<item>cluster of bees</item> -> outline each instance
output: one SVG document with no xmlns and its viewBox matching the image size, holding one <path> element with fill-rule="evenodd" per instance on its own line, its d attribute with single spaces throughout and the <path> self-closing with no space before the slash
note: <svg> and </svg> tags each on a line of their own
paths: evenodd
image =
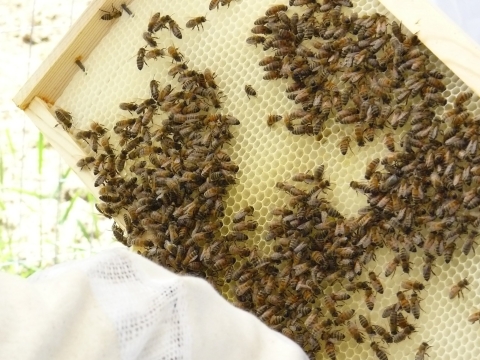
<svg viewBox="0 0 480 360">
<path fill-rule="evenodd" d="M 170 29 L 171 33 L 177 38 L 182 39 L 181 29 L 175 20 L 172 19 L 170 15 L 161 16 L 160 12 L 156 12 L 150 19 L 147 26 L 147 30 L 143 34 L 143 38 L 146 42 L 146 46 L 138 48 L 136 62 L 138 70 L 142 70 L 144 65 L 146 64 L 146 60 L 162 58 L 167 55 L 171 57 L 173 62 L 182 62 L 184 57 L 182 53 L 172 44 L 167 49 L 158 47 L 157 37 L 153 36 L 155 33 L 163 29 Z M 147 47 L 152 48 L 147 51 Z M 187 23 L 187 27 L 189 27 L 189 23 Z M 203 17 L 204 21 L 207 20 Z"/>
<path fill-rule="evenodd" d="M 448 265 L 458 247 L 465 256 L 470 253 L 477 237 L 480 218 L 477 208 L 480 203 L 478 139 L 480 120 L 467 110 L 466 105 L 472 96 L 470 92 L 459 93 L 450 110 L 445 104 L 443 74 L 430 69 L 427 55 L 419 48 L 420 42 L 417 37 L 404 35 L 396 21 L 388 25 L 386 16 L 378 14 L 359 16 L 356 12 L 346 16 L 342 11 L 342 6 L 352 7 L 350 1 L 332 1 L 321 4 L 314 1 L 291 1 L 290 6 L 309 5 L 303 14 L 286 15 L 287 5 L 275 5 L 257 20 L 247 43 L 276 51 L 259 62 L 266 72 L 264 80 L 292 78 L 294 82 L 287 87 L 288 98 L 302 107 L 283 117 L 287 129 L 297 135 L 315 135 L 320 140 L 326 121 L 333 117 L 336 122 L 353 127 L 353 137 L 359 146 L 363 146 L 385 127 L 408 128 L 399 147 L 392 133 L 385 134 L 384 143 L 390 153 L 382 159 L 376 157 L 366 166 L 365 181 L 352 181 L 350 187 L 367 196 L 368 204 L 354 219 L 333 218 L 329 223 L 331 233 L 322 233 L 321 240 L 327 242 L 327 249 L 320 249 L 309 231 L 323 228 L 323 223 L 318 225 L 319 218 L 305 216 L 315 209 L 305 210 L 301 201 L 321 206 L 326 206 L 311 198 L 311 194 L 327 188 L 327 184 L 318 184 L 308 192 L 284 185 L 279 187 L 293 196 L 290 205 L 302 215 L 300 220 L 289 212 L 282 214 L 282 220 L 271 223 L 267 239 L 288 239 L 306 250 L 309 263 L 306 278 L 313 281 L 318 270 L 312 256 L 318 252 L 329 255 L 320 264 L 336 264 L 323 274 L 327 286 L 332 284 L 331 279 L 344 283 L 345 290 L 364 290 L 367 308 L 372 309 L 374 296 L 372 289 L 380 293 L 372 284 L 378 275 L 369 273 L 370 285 L 358 284 L 354 280 L 379 247 L 387 246 L 394 254 L 392 261 L 387 264 L 384 275 L 388 278 L 399 267 L 408 274 L 411 268 L 411 258 L 420 248 L 424 252 L 422 275 L 427 282 L 430 278 L 437 258 L 441 256 Z M 377 328 L 376 333 L 387 343 L 403 340 L 416 330 L 414 326 L 401 320 L 402 330 L 396 334 L 395 320 L 404 312 L 420 317 L 418 290 L 424 285 L 412 279 L 412 286 L 397 293 L 398 301 L 389 315 L 390 333 Z M 304 336 L 310 337 L 310 346 L 302 345 L 310 355 L 317 349 L 318 334 L 304 326 Z M 341 154 L 347 154 L 352 137 L 347 135 L 339 143 Z M 469 283 L 466 279 L 452 287 L 450 296 L 454 297 Z M 374 341 L 371 348 L 381 360 L 388 358 Z M 324 343 L 327 354 L 335 359 L 331 338 Z M 315 181 L 315 174 L 300 174 L 295 178 L 310 182 Z M 430 345 L 423 343 L 419 348 L 417 358 L 423 358 Z M 346 327 L 354 339 L 359 340 L 356 324 Z M 269 126 L 282 119 L 281 115 L 270 115 L 266 121 Z M 369 323 L 360 317 L 360 323 L 369 336 Z M 329 308 L 327 301 L 314 307 Z M 469 318 L 473 323 L 477 318 L 476 312 Z M 345 311 L 353 317 L 354 309 Z M 413 290 L 408 299 L 404 293 Z M 295 226 L 289 226 L 291 217 Z M 338 243 L 338 233 L 343 242 Z M 443 111 L 441 118 L 435 115 Z M 297 289 L 297 297 L 303 293 Z"/>
<path fill-rule="evenodd" d="M 267 263 L 261 271 L 249 266 L 238 275 L 256 279 L 250 285 L 250 293 L 237 294 L 237 305 L 253 312 L 267 324 L 297 342 L 313 360 L 323 346 L 329 359 L 336 359 L 336 345 L 350 336 L 358 343 L 364 343 L 369 337 L 372 350 L 380 360 L 387 359 L 386 351 L 380 342 L 387 344 L 402 342 L 415 332 L 415 326 L 407 319 L 410 314 L 416 319 L 420 318 L 420 293 L 426 285 L 414 279 L 403 280 L 393 304 L 382 310 L 382 317 L 388 319 L 388 328 L 369 322 L 368 317 L 358 313 L 358 303 L 354 309 L 346 305 L 354 292 L 362 292 L 366 309 L 373 311 L 377 296 L 385 291 L 379 276 L 370 270 L 365 281 L 361 278 L 363 271 L 375 257 L 375 250 L 385 246 L 385 240 L 372 221 L 360 215 L 346 220 L 323 196 L 331 184 L 324 177 L 324 166 L 319 166 L 311 173 L 299 173 L 291 179 L 304 184 L 297 186 L 281 182 L 275 186 L 290 195 L 289 206 L 275 209 L 271 213 L 278 218 L 268 224 L 267 241 L 272 241 L 273 252 L 263 257 L 262 264 Z M 409 250 L 402 248 L 400 264 L 407 274 L 410 269 Z M 419 347 L 419 357 L 425 355 L 429 346 L 426 342 Z M 339 282 L 344 290 L 333 292 L 333 286 Z M 390 275 L 396 269 L 389 268 Z M 358 314 L 358 322 L 354 319 Z"/>
<path fill-rule="evenodd" d="M 188 67 L 178 49 L 173 45 L 166 50 L 159 48 L 154 33 L 168 27 L 177 38 L 182 38 L 181 30 L 170 15 L 153 14 L 143 35 L 147 45 L 138 50 L 137 67 L 140 71 L 148 60 L 169 55 L 176 64 L 169 69 L 169 76 L 178 77 L 181 89 L 175 92 L 170 84 L 161 87 L 155 79 L 149 83 L 151 97 L 140 102 L 120 104 L 120 109 L 134 116 L 117 122 L 111 132 L 95 122 L 86 130 L 74 129 L 72 115 L 59 107 L 55 112 L 58 122 L 79 141 L 87 142 L 93 154 L 80 160 L 77 165 L 91 169 L 96 176 L 95 186 L 101 187 L 97 209 L 107 217 L 123 217 L 123 225 L 114 223 L 112 229 L 116 239 L 126 245 L 144 248 L 146 257 L 178 273 L 186 273 L 205 278 L 222 293 L 232 290 L 236 297 L 235 305 L 253 313 L 272 328 L 297 342 L 313 360 L 322 347 L 330 359 L 336 359 L 336 346 L 349 336 L 358 343 L 370 342 L 370 347 L 379 360 L 387 360 L 386 345 L 402 342 L 416 331 L 408 316 L 420 317 L 420 293 L 426 286 L 413 278 L 401 282 L 394 303 L 381 311 L 389 325 L 374 324 L 347 303 L 353 293 L 362 292 L 366 309 L 373 311 L 376 298 L 384 289 L 379 274 L 364 271 L 378 248 L 388 247 L 394 255 L 383 271 L 388 278 L 400 267 L 404 273 L 410 273 L 412 253 L 423 251 L 423 279 L 429 281 L 438 256 L 449 264 L 457 247 L 467 256 L 474 246 L 480 219 L 476 210 L 480 202 L 480 155 L 477 150 L 480 120 L 465 109 L 472 93 L 461 93 L 441 118 L 436 116 L 437 107 L 445 105 L 443 75 L 427 69 L 428 57 L 420 49 L 416 36 L 405 37 L 397 23 L 388 24 L 385 15 L 344 15 L 341 6 L 352 7 L 350 0 L 326 0 L 321 4 L 311 0 L 290 0 L 290 6 L 307 6 L 303 14 L 287 16 L 287 5 L 274 5 L 257 21 L 247 42 L 276 52 L 260 61 L 266 72 L 265 79 L 291 78 L 294 82 L 287 89 L 288 97 L 302 107 L 283 117 L 286 127 L 295 135 L 310 134 L 320 139 L 326 121 L 333 117 L 339 123 L 352 126 L 358 147 L 373 139 L 376 133 L 388 126 L 394 129 L 410 126 L 399 148 L 392 134 L 386 134 L 384 142 L 389 152 L 386 157 L 372 159 L 366 167 L 365 180 L 352 181 L 350 186 L 367 197 L 368 205 L 352 218 L 345 218 L 322 196 L 331 187 L 320 165 L 310 173 L 297 174 L 292 180 L 302 185 L 277 183 L 276 187 L 292 196 L 287 206 L 272 210 L 276 219 L 269 224 L 266 240 L 272 242 L 272 252 L 266 254 L 246 243 L 258 224 L 250 218 L 255 210 L 249 205 L 232 217 L 233 226 L 230 232 L 222 231 L 225 204 L 223 199 L 231 185 L 235 184 L 238 168 L 222 148 L 233 136 L 229 128 L 240 123 L 235 117 L 211 112 L 222 108 L 222 96 L 211 70 L 199 72 Z M 451 287 L 450 298 L 460 296 L 469 283 L 466 278 Z M 431 346 L 425 341 L 419 346 L 415 359 L 422 360 Z M 204 16 L 187 21 L 186 28 L 199 28 L 206 20 Z M 339 143 L 342 154 L 347 153 L 352 136 L 347 136 Z M 122 13 L 113 8 L 101 20 L 117 19 Z M 270 115 L 266 123 L 270 126 L 282 119 L 281 115 Z M 211 0 L 210 10 L 232 1 Z M 248 96 L 256 96 L 255 90 L 249 84 L 244 88 Z M 480 319 L 477 311 L 467 319 L 473 323 Z M 344 290 L 333 291 L 334 284 L 340 284 Z"/>
<path fill-rule="evenodd" d="M 83 158 L 76 164 L 81 168 L 90 167 L 96 177 L 95 185 L 100 187 L 100 203 L 95 207 L 107 217 L 123 217 L 125 232 L 119 224 L 114 223 L 112 229 L 116 239 L 126 245 L 146 249 L 146 256 L 156 262 L 177 272 L 191 274 L 205 278 L 218 288 L 225 270 L 232 267 L 239 256 L 255 256 L 252 251 L 236 243 L 249 239 L 245 232 L 256 230 L 257 223 L 246 219 L 253 214 L 253 208 L 249 207 L 233 218 L 234 225 L 231 232 L 224 236 L 220 236 L 225 204 L 223 200 L 229 186 L 235 183 L 238 167 L 221 148 L 233 137 L 229 126 L 239 125 L 239 121 L 231 115 L 222 115 L 210 111 L 221 106 L 211 103 L 211 92 L 219 94 L 213 73 L 207 69 L 203 74 L 191 69 L 184 63 L 180 66 L 175 65 L 169 70 L 172 77 L 177 76 L 182 90 L 174 92 L 170 83 L 161 88 L 155 79 L 150 82 L 151 97 L 139 103 L 119 103 L 120 109 L 131 113 L 134 117 L 116 122 L 112 134 L 97 123 L 92 123 L 89 130 L 74 129 L 71 114 L 61 109 L 54 111 L 57 119 L 77 140 L 87 142 L 94 155 Z M 112 136 L 121 147 L 115 150 L 110 141 Z M 156 118 L 161 114 L 168 115 L 160 121 Z"/>
<path fill-rule="evenodd" d="M 377 14 L 360 16 L 355 11 L 347 15 L 342 11 L 342 6 L 352 7 L 352 2 L 331 0 L 321 4 L 314 1 L 292 1 L 291 6 L 309 5 L 305 12 L 287 15 L 288 5 L 276 5 L 268 9 L 265 15 L 255 21 L 255 26 L 250 30 L 254 35 L 247 39 L 247 44 L 262 45 L 265 51 L 274 53 L 262 59 L 259 64 L 265 71 L 264 80 L 292 79 L 286 90 L 288 98 L 300 106 L 297 110 L 285 115 L 283 119 L 287 129 L 296 135 L 313 135 L 319 140 L 323 138 L 322 132 L 328 119 L 334 118 L 337 123 L 348 125 L 348 129 L 353 129 L 353 134 L 345 136 L 339 143 L 340 151 L 345 155 L 353 138 L 360 147 L 365 146 L 366 141 L 373 141 L 377 132 L 389 126 L 395 129 L 415 120 L 435 117 L 432 111 L 438 104 L 445 105 L 446 100 L 441 94 L 445 89 L 441 74 L 435 71 L 427 71 L 428 57 L 419 47 L 420 42 L 415 35 L 405 36 L 394 20 L 389 27 L 386 15 Z M 421 99 L 424 106 L 415 108 L 409 100 Z M 267 124 L 272 125 L 272 118 Z"/>
<path fill-rule="evenodd" d="M 361 213 L 355 217 L 346 219 L 321 195 L 329 189 L 330 183 L 324 177 L 324 166 L 319 166 L 311 173 L 299 173 L 291 179 L 308 185 L 302 187 L 278 182 L 276 187 L 292 196 L 287 207 L 274 209 L 271 214 L 280 218 L 269 223 L 266 240 L 272 241 L 273 252 L 263 257 L 261 264 L 267 263 L 266 268 L 260 271 L 250 265 L 237 276 L 249 275 L 244 279 L 257 279 L 249 285 L 250 293 L 237 294 L 237 306 L 251 311 L 267 324 L 297 342 L 313 360 L 322 346 L 330 359 L 336 359 L 336 345 L 349 336 L 359 344 L 364 343 L 368 337 L 371 349 L 380 360 L 389 359 L 381 341 L 386 345 L 403 342 L 416 331 L 416 326 L 410 322 L 409 315 L 418 320 L 421 315 L 421 301 L 420 292 L 425 289 L 425 283 L 412 278 L 401 282 L 395 302 L 381 310 L 381 316 L 388 322 L 387 326 L 371 323 L 366 316 L 358 313 L 358 303 L 351 309 L 348 301 L 355 292 L 362 292 L 365 306 L 371 312 L 375 307 L 376 298 L 384 292 L 384 287 L 378 274 L 373 272 L 363 273 L 369 262 L 375 259 L 375 250 L 387 246 L 397 255 L 385 268 L 384 277 L 392 276 L 399 266 L 406 275 L 411 271 L 411 254 L 423 249 L 426 261 L 422 271 L 425 281 L 429 281 L 438 251 L 424 246 L 426 242 L 419 230 L 401 234 L 402 226 L 394 227 L 382 218 L 374 207 L 370 207 L 371 217 Z M 452 299 L 463 294 L 469 283 L 466 278 L 451 286 L 449 296 Z M 430 346 L 426 341 L 419 346 L 415 359 L 423 360 Z M 473 323 L 479 319 L 478 312 L 468 318 Z M 336 283 L 341 283 L 342 291 L 332 291 Z M 471 236 L 465 242 L 471 249 Z M 355 319 L 358 315 L 358 325 Z"/>
</svg>

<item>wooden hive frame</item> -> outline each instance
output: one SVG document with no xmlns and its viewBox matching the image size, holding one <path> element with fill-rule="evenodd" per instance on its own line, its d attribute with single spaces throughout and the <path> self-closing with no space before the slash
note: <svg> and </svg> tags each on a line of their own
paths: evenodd
<svg viewBox="0 0 480 360">
<path fill-rule="evenodd" d="M 135 0 L 95 0 L 79 18 L 59 44 L 15 96 L 13 100 L 18 107 L 23 110 L 80 178 L 91 192 L 98 195 L 98 190 L 93 186 L 94 178 L 92 173 L 80 170 L 76 165 L 77 161 L 85 155 L 82 150 L 69 135 L 60 128 L 55 128 L 57 122 L 49 109 L 61 95 L 77 71 L 81 71 L 74 61 L 79 58 L 86 59 L 92 51 L 109 31 L 115 21 L 101 21 L 100 18 L 103 13 L 100 9 L 109 9 L 113 6 L 119 9 L 123 3 L 128 5 Z M 430 50 L 477 94 L 480 94 L 480 72 L 477 65 L 480 58 L 480 46 L 468 36 L 440 10 L 428 0 L 379 0 L 404 26 L 417 35 Z"/>
<path fill-rule="evenodd" d="M 93 186 L 94 176 L 89 172 L 80 170 L 76 165 L 77 161 L 86 155 L 83 151 L 67 132 L 63 131 L 60 127 L 54 127 L 58 124 L 49 109 L 61 95 L 77 71 L 81 71 L 75 62 L 77 60 L 85 60 L 110 30 L 115 21 L 101 21 L 100 18 L 103 13 L 100 9 L 109 10 L 113 7 L 121 10 L 121 4 L 129 5 L 134 0 L 95 0 L 77 20 L 57 46 L 14 97 L 13 100 L 18 107 L 22 109 L 44 135 L 49 143 L 57 150 L 65 161 L 76 173 L 89 190 L 98 197 L 98 189 Z"/>
<path fill-rule="evenodd" d="M 121 4 L 134 4 L 134 0 L 95 0 L 80 17 L 57 46 L 15 96 L 13 100 L 19 108 L 23 110 L 79 177 L 88 189 L 98 198 L 98 188 L 94 186 L 95 177 L 90 171 L 82 171 L 76 164 L 81 158 L 85 157 L 85 153 L 72 137 L 60 127 L 52 113 L 52 107 L 69 85 L 73 77 L 80 69 L 75 63 L 76 59 L 86 60 L 118 20 L 108 21 L 100 20 L 101 16 L 114 7 L 121 10 Z M 405 0 L 400 3 L 396 0 L 379 0 L 388 10 L 395 17 L 412 33 L 416 34 L 425 45 L 468 86 L 476 93 L 480 95 L 480 73 L 477 69 L 477 59 L 480 59 L 480 46 L 468 36 L 440 10 L 428 0 Z M 118 219 L 121 224 L 123 219 Z"/>
<path fill-rule="evenodd" d="M 98 197 L 98 189 L 94 185 L 95 177 L 90 171 L 82 171 L 76 165 L 77 161 L 85 156 L 84 152 L 71 136 L 60 127 L 52 114 L 51 106 L 55 104 L 69 84 L 76 72 L 81 71 L 75 63 L 76 58 L 88 59 L 89 55 L 107 34 L 116 21 L 100 21 L 102 13 L 99 9 L 109 10 L 113 6 L 119 9 L 122 3 L 135 5 L 135 1 L 113 0 L 95 0 L 69 31 L 65 37 L 14 98 L 14 102 L 23 110 L 81 179 L 89 190 Z M 427 0 L 378 0 L 411 32 L 417 34 L 421 41 L 473 91 L 480 96 L 480 71 L 476 70 L 480 52 L 480 46 L 472 40 L 442 12 Z M 206 8 L 209 0 L 203 0 Z M 122 218 L 116 220 L 122 223 Z"/>
</svg>

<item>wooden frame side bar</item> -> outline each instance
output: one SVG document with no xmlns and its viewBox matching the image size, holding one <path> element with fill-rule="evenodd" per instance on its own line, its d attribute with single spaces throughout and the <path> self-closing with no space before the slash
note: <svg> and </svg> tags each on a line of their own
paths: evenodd
<svg viewBox="0 0 480 360">
<path fill-rule="evenodd" d="M 107 33 L 113 25 L 118 19 L 107 21 L 100 19 L 103 13 L 100 9 L 107 11 L 112 10 L 112 5 L 121 11 L 121 3 L 129 4 L 134 0 L 95 0 L 80 17 L 53 51 L 30 78 L 15 96 L 13 100 L 20 109 L 25 110 L 35 97 L 39 97 L 49 103 L 53 104 L 58 99 L 77 71 L 82 71 L 75 63 L 76 59 L 87 59 L 89 55 Z M 125 12 L 121 16 L 129 16 Z"/>
</svg>

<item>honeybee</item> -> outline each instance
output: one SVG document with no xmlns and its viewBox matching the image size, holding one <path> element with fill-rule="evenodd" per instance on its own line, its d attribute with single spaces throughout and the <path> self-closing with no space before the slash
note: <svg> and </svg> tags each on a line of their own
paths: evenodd
<svg viewBox="0 0 480 360">
<path fill-rule="evenodd" d="M 364 337 L 361 331 L 354 321 L 353 322 L 347 321 L 347 329 L 354 340 L 358 343 L 363 343 L 364 341 Z"/>
<path fill-rule="evenodd" d="M 405 295 L 402 291 L 398 291 L 396 295 L 397 297 L 399 306 L 404 310 L 409 313 L 411 312 L 411 308 L 410 304 Z"/>
<path fill-rule="evenodd" d="M 458 282 L 458 283 L 451 287 L 449 294 L 449 298 L 452 299 L 456 297 L 460 297 L 460 294 L 463 298 L 463 290 L 464 288 L 468 290 L 471 290 L 466 286 L 469 285 L 469 281 L 466 278 L 462 280 Z"/>
<path fill-rule="evenodd" d="M 173 60 L 172 61 L 178 62 L 182 62 L 184 58 L 183 54 L 177 50 L 179 49 L 172 45 L 167 48 L 167 49 L 169 56 L 172 57 Z"/>
<path fill-rule="evenodd" d="M 362 315 L 359 315 L 359 320 L 361 325 L 365 330 L 368 335 L 372 336 L 376 334 L 375 330 L 374 329 L 366 317 Z"/>
<path fill-rule="evenodd" d="M 187 29 L 188 28 L 190 28 L 193 30 L 196 26 L 199 31 L 199 26 L 202 26 L 202 30 L 203 28 L 203 23 L 207 21 L 206 17 L 204 16 L 199 16 L 201 17 L 196 17 L 189 20 L 186 24 Z"/>
<path fill-rule="evenodd" d="M 342 154 L 342 155 L 346 155 L 350 146 L 349 144 L 351 140 L 350 136 L 344 136 L 340 141 L 338 145 Z"/>
<path fill-rule="evenodd" d="M 160 49 L 159 48 L 155 48 L 146 52 L 145 57 L 146 60 L 152 59 L 157 60 L 158 56 L 162 58 L 166 55 L 165 50 L 164 48 Z"/>
<path fill-rule="evenodd" d="M 136 58 L 137 68 L 140 70 L 142 70 L 144 65 L 146 65 L 145 57 L 146 53 L 146 49 L 144 47 L 140 47 L 137 53 L 137 60 Z"/>
<path fill-rule="evenodd" d="M 267 11 L 265 13 L 266 16 L 272 16 L 276 14 L 281 11 L 286 11 L 288 10 L 288 6 L 284 5 L 274 5 L 267 9 Z"/>
<path fill-rule="evenodd" d="M 462 250 L 463 254 L 468 255 L 473 246 L 473 244 L 476 244 L 475 239 L 478 235 L 480 233 L 476 230 L 471 230 L 462 248 Z M 476 251 L 473 248 L 474 252 Z"/>
<path fill-rule="evenodd" d="M 147 43 L 147 44 L 153 48 L 157 47 L 157 42 L 153 39 L 157 39 L 154 37 L 153 37 L 151 33 L 147 31 L 143 33 L 143 38 Z"/>
<path fill-rule="evenodd" d="M 97 203 L 99 204 L 95 204 L 95 208 L 103 215 L 108 218 L 112 218 L 112 216 L 115 216 L 117 212 L 114 208 L 109 205 L 105 203 Z"/>
<path fill-rule="evenodd" d="M 246 39 L 246 43 L 250 45 L 254 45 L 257 46 L 257 45 L 265 43 L 266 38 L 263 36 L 259 35 L 256 35 L 249 37 Z"/>
<path fill-rule="evenodd" d="M 171 18 L 168 22 L 169 27 L 174 36 L 180 39 L 182 39 L 182 36 L 181 29 L 176 22 L 172 19 Z"/>
<path fill-rule="evenodd" d="M 454 105 L 456 107 L 460 107 L 473 96 L 473 93 L 471 92 L 462 92 L 455 98 Z"/>
<path fill-rule="evenodd" d="M 120 228 L 114 221 L 112 225 L 112 230 L 113 234 L 117 241 L 118 241 L 124 245 L 127 246 L 127 240 L 124 236 L 124 232 L 122 228 Z"/>
<path fill-rule="evenodd" d="M 420 282 L 415 280 L 405 280 L 401 282 L 401 287 L 402 287 L 407 290 L 411 290 L 415 291 L 420 290 L 422 290 L 426 287 Z"/>
<path fill-rule="evenodd" d="M 132 111 L 136 111 L 138 107 L 139 106 L 135 103 L 120 103 L 119 105 L 120 109 L 128 111 L 131 113 Z"/>
<path fill-rule="evenodd" d="M 233 225 L 233 231 L 254 231 L 256 228 L 258 224 L 257 222 L 253 221 L 242 221 Z"/>
<path fill-rule="evenodd" d="M 244 220 L 245 217 L 253 214 L 254 208 L 251 206 L 247 206 L 239 212 L 235 214 L 232 218 L 232 222 L 234 223 L 238 223 Z"/>
<path fill-rule="evenodd" d="M 252 33 L 257 35 L 260 34 L 267 35 L 272 33 L 272 30 L 268 27 L 264 25 L 255 25 L 251 30 Z"/>
<path fill-rule="evenodd" d="M 395 143 L 394 138 L 392 133 L 387 133 L 384 138 L 384 143 L 387 148 L 390 152 L 395 152 Z"/>
<path fill-rule="evenodd" d="M 393 338 L 394 343 L 398 343 L 404 340 L 408 337 L 414 332 L 415 332 L 415 328 L 414 326 L 409 324 L 408 326 L 403 329 L 402 330 L 402 331 L 397 334 L 394 335 Z"/>
<path fill-rule="evenodd" d="M 410 297 L 410 302 L 412 310 L 412 313 L 416 319 L 419 319 L 420 315 L 420 298 L 419 298 L 417 293 L 413 292 Z"/>
<path fill-rule="evenodd" d="M 277 122 L 282 120 L 282 116 L 280 115 L 269 114 L 267 118 L 267 126 L 272 126 Z"/>
<path fill-rule="evenodd" d="M 468 321 L 472 323 L 473 325 L 476 321 L 480 321 L 480 311 L 478 311 L 472 314 L 468 317 Z"/>
<path fill-rule="evenodd" d="M 392 261 L 387 264 L 385 271 L 385 277 L 387 277 L 395 273 L 396 269 L 400 264 L 401 263 L 400 256 L 398 253 L 392 260 Z"/>
<path fill-rule="evenodd" d="M 403 246 L 400 250 L 400 254 L 401 266 L 404 273 L 409 273 L 410 269 L 410 264 L 411 264 L 409 260 L 410 258 L 409 251 L 404 247 Z"/>
<path fill-rule="evenodd" d="M 339 313 L 337 317 L 334 320 L 334 324 L 337 326 L 339 326 L 343 324 L 349 320 L 354 316 L 355 312 L 355 310 L 354 309 L 350 309 Z"/>
<path fill-rule="evenodd" d="M 150 19 L 148 25 L 148 31 L 151 33 L 155 32 L 154 30 L 156 25 L 158 22 L 160 18 L 161 14 L 158 12 L 157 11 Z"/>
<path fill-rule="evenodd" d="M 278 79 L 282 76 L 281 75 L 279 71 L 268 71 L 263 77 L 264 80 L 273 80 Z"/>
<path fill-rule="evenodd" d="M 245 91 L 247 95 L 247 96 L 249 99 L 251 95 L 252 96 L 256 97 L 257 95 L 256 91 L 255 91 L 251 85 L 245 85 Z"/>
<path fill-rule="evenodd" d="M 350 295 L 348 293 L 344 292 L 333 292 L 335 293 L 331 293 L 330 296 L 334 301 L 341 301 L 350 299 Z"/>
<path fill-rule="evenodd" d="M 100 141 L 101 146 L 103 147 L 106 153 L 112 157 L 114 156 L 114 152 L 110 145 L 109 140 L 109 138 L 103 137 L 102 137 Z"/>
<path fill-rule="evenodd" d="M 92 122 L 90 125 L 91 130 L 97 134 L 97 135 L 102 136 L 107 132 L 107 129 L 98 123 L 96 122 Z"/>
<path fill-rule="evenodd" d="M 101 16 L 101 19 L 104 20 L 108 21 L 113 20 L 122 16 L 122 12 L 114 7 L 112 3 L 112 11 L 110 12 L 103 10 L 100 9 L 100 11 L 104 12 L 105 14 Z"/>
<path fill-rule="evenodd" d="M 330 341 L 326 341 L 325 346 L 325 351 L 328 356 L 331 360 L 336 360 L 336 356 L 335 347 L 334 343 Z M 297 1 L 299 0 L 295 0 Z"/>
<path fill-rule="evenodd" d="M 429 355 L 425 352 L 431 347 L 427 342 L 422 342 L 422 343 L 419 347 L 417 352 L 415 356 L 415 360 L 424 360 L 426 354 L 427 356 Z"/>
<path fill-rule="evenodd" d="M 329 295 L 325 295 L 324 300 L 325 302 L 325 306 L 331 315 L 334 317 L 338 316 L 338 313 L 336 309 L 336 304 L 332 297 Z M 308 271 L 308 266 L 307 269 Z"/>
<path fill-rule="evenodd" d="M 55 111 L 55 116 L 60 125 L 66 130 L 70 129 L 72 126 L 72 118 L 71 113 L 68 112 L 58 107 Z"/>
<path fill-rule="evenodd" d="M 373 342 L 372 342 L 370 346 L 379 360 L 388 360 L 388 358 L 386 354 L 380 347 L 377 343 Z"/>
<path fill-rule="evenodd" d="M 75 131 L 75 135 L 74 135 L 77 140 L 83 140 L 87 142 L 87 140 L 91 139 L 94 135 L 96 138 L 96 134 L 92 131 L 88 130 L 87 131 L 79 130 L 77 131 Z"/>
<path fill-rule="evenodd" d="M 214 10 L 212 9 L 216 8 L 218 9 L 220 4 L 220 0 L 211 0 L 210 4 L 209 5 L 209 10 Z"/>
<path fill-rule="evenodd" d="M 167 29 L 167 24 L 173 19 L 168 15 L 163 15 L 165 16 L 161 16 L 156 22 L 153 28 L 153 32 L 156 32 L 162 29 Z"/>
<path fill-rule="evenodd" d="M 230 5 L 232 1 L 240 1 L 238 0 L 221 0 L 221 4 L 222 6 L 226 6 L 229 7 L 229 5 Z"/>
<path fill-rule="evenodd" d="M 86 157 L 79 160 L 76 165 L 81 168 L 82 171 L 83 167 L 87 167 L 88 169 L 88 165 L 94 162 L 95 162 L 95 158 L 90 156 L 88 157 Z"/>
<path fill-rule="evenodd" d="M 391 334 L 384 328 L 381 326 L 377 325 L 373 325 L 373 327 L 376 333 L 387 343 L 391 343 L 393 342 L 393 338 Z"/>
<path fill-rule="evenodd" d="M 396 303 L 394 308 L 390 313 L 389 318 L 389 325 L 391 334 L 395 335 L 396 334 L 398 333 L 398 315 L 397 311 L 399 307 L 398 308 L 398 303 Z"/>
<path fill-rule="evenodd" d="M 95 160 L 93 168 L 93 174 L 96 175 L 100 172 L 100 166 L 102 166 L 105 161 L 107 157 L 107 155 L 105 154 L 100 154 Z"/>
<path fill-rule="evenodd" d="M 320 165 L 314 169 L 314 177 L 315 181 L 322 181 L 323 176 L 324 172 L 324 165 Z"/>
<path fill-rule="evenodd" d="M 364 300 L 366 305 L 369 310 L 373 310 L 375 303 L 376 298 L 371 288 L 369 286 L 368 288 L 364 290 Z"/>
<path fill-rule="evenodd" d="M 377 292 L 381 294 L 383 294 L 384 289 L 382 284 L 375 273 L 371 271 L 368 275 L 372 285 L 373 289 Z"/>
<path fill-rule="evenodd" d="M 166 98 L 173 90 L 170 84 L 167 84 L 160 92 L 157 101 L 159 102 L 163 102 Z"/>
<path fill-rule="evenodd" d="M 108 172 L 105 170 L 101 170 L 99 173 L 97 178 L 95 179 L 94 186 L 97 187 L 101 185 L 107 180 Z"/>
<path fill-rule="evenodd" d="M 207 86 L 212 88 L 215 89 L 217 88 L 217 85 L 214 79 L 215 79 L 216 76 L 214 72 L 213 72 L 208 68 L 206 68 L 204 72 L 204 76 Z"/>
<path fill-rule="evenodd" d="M 378 158 L 374 158 L 367 166 L 365 172 L 365 179 L 369 180 L 375 171 L 379 164 L 380 163 L 380 159 Z"/>
</svg>

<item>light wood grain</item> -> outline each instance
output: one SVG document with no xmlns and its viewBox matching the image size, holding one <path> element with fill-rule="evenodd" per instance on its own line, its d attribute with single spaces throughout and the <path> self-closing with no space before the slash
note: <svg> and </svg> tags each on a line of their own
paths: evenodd
<svg viewBox="0 0 480 360">
<path fill-rule="evenodd" d="M 75 165 L 80 159 L 86 156 L 84 152 L 70 135 L 60 126 L 55 126 L 58 124 L 48 105 L 42 99 L 35 97 L 31 102 L 29 106 L 25 111 L 26 114 L 43 134 L 48 142 L 53 146 L 72 169 L 85 184 L 90 192 L 91 192 L 98 198 L 98 189 L 94 187 L 95 176 L 87 169 L 81 170 Z"/>
<path fill-rule="evenodd" d="M 98 188 L 94 186 L 95 177 L 92 172 L 88 169 L 81 170 L 76 164 L 80 159 L 86 156 L 85 152 L 81 148 L 70 135 L 60 125 L 56 126 L 58 122 L 52 113 L 52 109 L 42 99 L 35 97 L 30 103 L 28 108 L 24 110 L 26 114 L 43 134 L 45 138 L 62 157 L 94 196 L 99 200 L 99 192 Z M 125 227 L 124 221 L 122 215 L 113 218 L 120 226 Z"/>
<path fill-rule="evenodd" d="M 119 10 L 122 3 L 130 4 L 133 0 L 95 0 L 80 17 L 53 51 L 15 96 L 13 100 L 19 108 L 26 109 L 34 97 L 39 97 L 52 104 L 57 100 L 71 80 L 75 73 L 82 70 L 75 64 L 75 60 L 80 57 L 85 60 L 108 32 L 112 26 L 118 19 L 111 21 L 107 21 L 101 20 L 101 16 L 105 13 L 99 10 L 102 9 L 108 11 L 112 9 L 112 4 Z M 125 12 L 122 16 L 128 16 Z"/>
</svg>

